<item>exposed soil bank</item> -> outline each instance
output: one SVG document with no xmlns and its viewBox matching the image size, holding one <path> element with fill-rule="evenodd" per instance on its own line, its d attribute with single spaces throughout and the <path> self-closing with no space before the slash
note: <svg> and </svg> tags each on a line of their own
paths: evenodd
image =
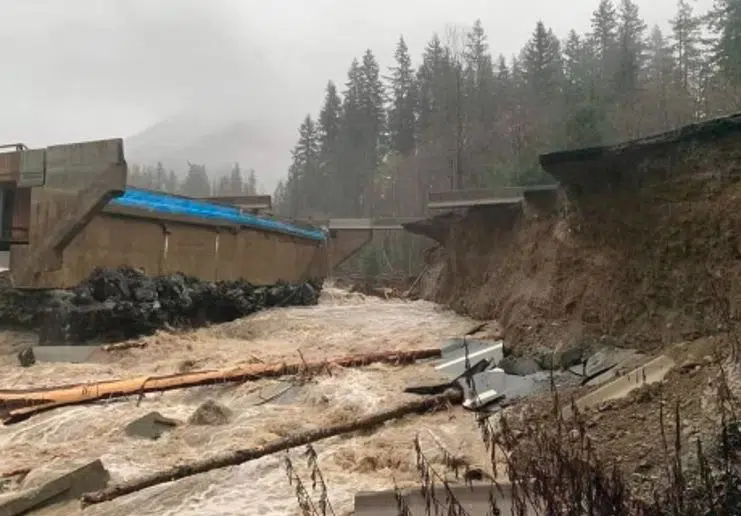
<svg viewBox="0 0 741 516">
<path fill-rule="evenodd" d="M 298 285 L 281 284 L 260 287 L 241 281 L 206 282 L 180 274 L 150 277 L 135 269 L 124 267 L 115 269 L 98 269 L 83 283 L 74 289 L 43 291 L 24 291 L 7 288 L 0 291 L 0 324 L 39 330 L 41 343 L 84 343 L 90 341 L 115 341 L 151 334 L 162 328 L 188 328 L 231 321 L 269 307 L 280 306 L 305 306 L 317 304 L 322 285 L 318 282 L 308 282 Z"/>
<path fill-rule="evenodd" d="M 722 332 L 737 319 L 741 294 L 741 212 L 738 208 L 741 197 L 741 123 L 738 116 L 652 138 L 608 148 L 542 156 L 542 166 L 562 184 L 559 191 L 527 196 L 522 204 L 474 208 L 464 213 L 441 217 L 418 230 L 430 232 L 432 227 L 442 244 L 428 254 L 428 269 L 419 287 L 422 297 L 449 305 L 457 311 L 480 318 L 495 318 L 503 325 L 506 340 L 521 351 L 536 346 L 556 348 L 607 338 L 623 345 L 650 351 L 665 344 Z"/>
</svg>

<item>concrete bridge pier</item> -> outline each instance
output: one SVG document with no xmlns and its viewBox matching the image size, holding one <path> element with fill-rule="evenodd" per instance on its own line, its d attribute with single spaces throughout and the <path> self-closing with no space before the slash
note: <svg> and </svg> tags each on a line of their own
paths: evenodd
<svg viewBox="0 0 741 516">
<path fill-rule="evenodd" d="M 329 229 L 329 239 L 327 251 L 327 272 L 328 277 L 333 277 L 336 266 L 337 267 L 355 255 L 367 244 L 373 239 L 373 229 L 354 228 L 352 229 Z"/>
</svg>

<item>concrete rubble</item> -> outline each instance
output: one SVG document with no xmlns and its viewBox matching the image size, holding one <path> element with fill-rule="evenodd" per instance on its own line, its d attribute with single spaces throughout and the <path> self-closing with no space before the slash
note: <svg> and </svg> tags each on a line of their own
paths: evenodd
<svg viewBox="0 0 741 516">
<path fill-rule="evenodd" d="M 38 474 L 33 470 L 22 482 L 20 491 L 7 493 L 0 496 L 0 516 L 16 516 L 54 504 L 61 503 L 72 500 L 76 501 L 83 493 L 105 488 L 110 480 L 110 476 L 100 460 L 96 460 L 82 464 L 78 461 L 73 464 L 52 465 Z"/>
</svg>

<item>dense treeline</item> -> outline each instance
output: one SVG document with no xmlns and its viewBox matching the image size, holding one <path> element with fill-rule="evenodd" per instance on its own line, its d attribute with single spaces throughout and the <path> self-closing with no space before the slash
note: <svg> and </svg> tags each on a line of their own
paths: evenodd
<svg viewBox="0 0 741 516">
<path fill-rule="evenodd" d="M 222 175 L 216 180 L 212 182 L 204 165 L 188 163 L 188 170 L 182 181 L 173 170 L 166 170 L 160 162 L 154 167 L 142 167 L 134 164 L 130 167 L 128 179 L 129 184 L 136 187 L 193 197 L 204 197 L 212 195 L 254 195 L 258 193 L 258 184 L 255 171 L 250 169 L 245 178 L 239 163 L 235 163 L 230 173 Z"/>
<path fill-rule="evenodd" d="M 403 37 L 398 41 L 394 64 L 384 75 L 371 49 L 351 63 L 343 91 L 330 81 L 318 117 L 306 116 L 301 125 L 288 176 L 276 189 L 275 202 L 284 216 L 420 215 L 429 191 L 511 184 L 530 184 L 548 181 L 537 163 L 537 154 L 550 150 L 582 147 L 643 136 L 741 108 L 741 0 L 718 0 L 710 13 L 694 13 L 689 0 L 679 0 L 667 35 L 657 27 L 647 28 L 633 0 L 600 0 L 591 18 L 591 29 L 585 35 L 572 31 L 562 40 L 544 23 L 539 21 L 519 55 L 509 58 L 491 53 L 482 24 L 478 20 L 467 34 L 451 29 L 444 36 L 434 35 L 425 48 L 420 63 L 414 66 Z"/>
</svg>

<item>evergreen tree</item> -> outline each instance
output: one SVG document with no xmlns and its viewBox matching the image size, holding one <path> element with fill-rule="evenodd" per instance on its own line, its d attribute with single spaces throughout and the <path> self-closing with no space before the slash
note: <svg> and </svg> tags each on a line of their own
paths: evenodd
<svg viewBox="0 0 741 516">
<path fill-rule="evenodd" d="M 677 64 L 677 77 L 679 85 L 685 92 L 691 94 L 698 84 L 700 71 L 702 64 L 701 36 L 702 20 L 694 14 L 691 5 L 685 0 L 679 0 L 677 14 L 670 22 L 674 41 L 672 48 Z"/>
<path fill-rule="evenodd" d="M 441 43 L 439 36 L 435 34 L 424 50 L 422 62 L 417 74 L 418 90 L 418 132 L 421 138 L 426 140 L 435 138 L 441 131 L 441 127 L 446 124 L 449 110 L 448 86 L 451 66 L 448 53 Z"/>
<path fill-rule="evenodd" d="M 612 0 L 600 0 L 597 8 L 593 13 L 591 21 L 591 29 L 590 41 L 597 59 L 597 76 L 600 83 L 603 98 L 609 97 L 614 90 L 612 79 L 615 68 L 615 61 L 618 45 L 618 15 Z"/>
<path fill-rule="evenodd" d="M 632 0 L 621 0 L 619 15 L 618 38 L 618 48 L 617 67 L 615 79 L 615 85 L 621 97 L 631 99 L 639 91 L 639 77 L 644 66 L 645 58 L 645 46 L 644 42 L 646 27 L 645 23 L 640 17 L 638 7 Z"/>
<path fill-rule="evenodd" d="M 710 28 L 716 37 L 713 47 L 713 55 L 714 61 L 724 79 L 734 86 L 741 86 L 741 0 L 715 0 L 714 6 L 708 17 Z"/>
<path fill-rule="evenodd" d="M 324 102 L 318 120 L 318 127 L 320 143 L 320 152 L 323 164 L 336 152 L 340 137 L 342 110 L 342 101 L 337 91 L 336 85 L 331 81 L 327 84 Z"/>
<path fill-rule="evenodd" d="M 229 178 L 228 195 L 236 196 L 240 195 L 244 192 L 244 188 L 242 175 L 241 170 L 239 163 L 235 163 L 230 174 Z"/>
<path fill-rule="evenodd" d="M 167 181 L 167 173 L 164 168 L 162 162 L 157 162 L 154 173 L 154 189 L 161 191 L 166 191 Z"/>
<path fill-rule="evenodd" d="M 651 96 L 651 101 L 656 107 L 652 123 L 649 127 L 649 132 L 657 133 L 669 129 L 670 125 L 669 111 L 671 98 L 674 69 L 674 61 L 672 57 L 672 49 L 670 43 L 664 36 L 658 26 L 654 26 L 648 39 L 646 78 L 648 92 Z"/>
<path fill-rule="evenodd" d="M 495 120 L 500 115 L 495 97 L 504 93 L 503 89 L 496 91 L 492 58 L 490 54 L 486 35 L 480 20 L 476 20 L 471 31 L 466 36 L 466 44 L 463 54 L 464 64 L 463 99 L 464 109 L 463 118 L 465 126 L 465 144 L 469 158 L 466 163 L 469 169 L 469 179 L 474 184 L 478 184 L 477 177 L 483 174 L 486 164 L 490 161 L 486 155 L 495 138 Z"/>
<path fill-rule="evenodd" d="M 560 44 L 551 29 L 547 29 L 543 23 L 539 20 L 530 40 L 523 51 L 522 62 L 526 81 L 536 101 L 544 105 L 559 95 L 562 77 L 562 66 Z"/>
<path fill-rule="evenodd" d="M 187 196 L 197 198 L 210 196 L 211 188 L 209 178 L 204 165 L 194 164 L 188 161 L 188 171 L 180 189 L 180 193 Z"/>
<path fill-rule="evenodd" d="M 563 83 L 563 65 L 559 41 L 552 31 L 539 21 L 530 40 L 523 50 L 521 57 L 524 85 L 527 89 L 524 102 L 528 107 L 524 113 L 531 129 L 529 139 L 533 146 L 529 149 L 531 153 L 541 152 L 561 145 L 561 133 L 555 130 L 552 126 L 560 117 L 563 111 L 562 87 Z M 527 174 L 540 177 L 540 171 L 528 171 Z"/>
<path fill-rule="evenodd" d="M 367 149 L 367 166 L 369 172 L 377 169 L 385 155 L 386 131 L 385 93 L 383 84 L 380 77 L 380 70 L 376 59 L 371 50 L 367 50 L 363 57 L 361 72 L 361 81 L 362 87 L 360 101 L 360 105 L 362 112 L 365 132 L 364 136 Z"/>
<path fill-rule="evenodd" d="M 389 142 L 391 150 L 402 155 L 407 155 L 413 152 L 415 145 L 416 121 L 416 88 L 414 72 L 406 43 L 403 37 L 400 37 L 396 47 L 395 56 L 396 65 L 391 68 L 390 84 L 391 96 L 391 104 L 388 115 L 389 135 Z"/>
<path fill-rule="evenodd" d="M 327 215 L 333 214 L 336 208 L 335 202 L 342 197 L 342 180 L 339 167 L 342 123 L 342 101 L 334 84 L 331 80 L 326 87 L 324 102 L 318 118 L 318 129 L 321 191 L 323 192 L 316 209 Z"/>
<path fill-rule="evenodd" d="M 248 195 L 258 195 L 258 184 L 255 170 L 250 168 L 248 175 L 245 185 L 245 193 Z"/>
<path fill-rule="evenodd" d="M 363 188 L 362 180 L 367 154 L 367 150 L 364 145 L 365 126 L 361 103 L 364 89 L 362 73 L 359 61 L 355 58 L 350 65 L 343 102 L 341 125 L 341 143 L 338 155 L 339 173 L 336 183 L 343 195 L 336 200 L 338 212 L 342 216 L 350 216 L 357 215 L 361 208 Z"/>
<path fill-rule="evenodd" d="M 740 0 L 718 0 L 708 20 L 715 37 L 711 50 L 701 38 L 700 16 L 693 14 L 689 0 L 678 0 L 677 14 L 671 21 L 671 42 L 655 27 L 648 35 L 635 0 L 598 0 L 588 35 L 570 31 L 562 44 L 544 22 L 539 22 L 521 52 L 510 60 L 499 54 L 493 62 L 483 27 L 477 20 L 463 40 L 451 40 L 446 46 L 435 34 L 426 46 L 415 74 L 404 38 L 399 39 L 388 79 L 388 98 L 379 77 L 379 65 L 371 51 L 352 61 L 341 96 L 332 82 L 328 84 L 316 125 L 310 117 L 302 124 L 289 175 L 276 190 L 276 206 L 292 207 L 291 213 L 319 211 L 332 216 L 360 216 L 380 213 L 412 215 L 422 209 L 429 190 L 546 181 L 536 159 L 539 153 L 549 150 L 596 145 L 669 129 L 692 120 L 736 109 L 741 100 Z M 157 169 L 144 168 L 130 179 L 141 185 L 159 184 Z"/>
<path fill-rule="evenodd" d="M 296 217 L 310 209 L 316 198 L 316 180 L 319 169 L 319 144 L 316 126 L 311 116 L 307 114 L 299 129 L 299 139 L 292 153 L 293 159 L 286 188 L 292 216 Z"/>
</svg>

